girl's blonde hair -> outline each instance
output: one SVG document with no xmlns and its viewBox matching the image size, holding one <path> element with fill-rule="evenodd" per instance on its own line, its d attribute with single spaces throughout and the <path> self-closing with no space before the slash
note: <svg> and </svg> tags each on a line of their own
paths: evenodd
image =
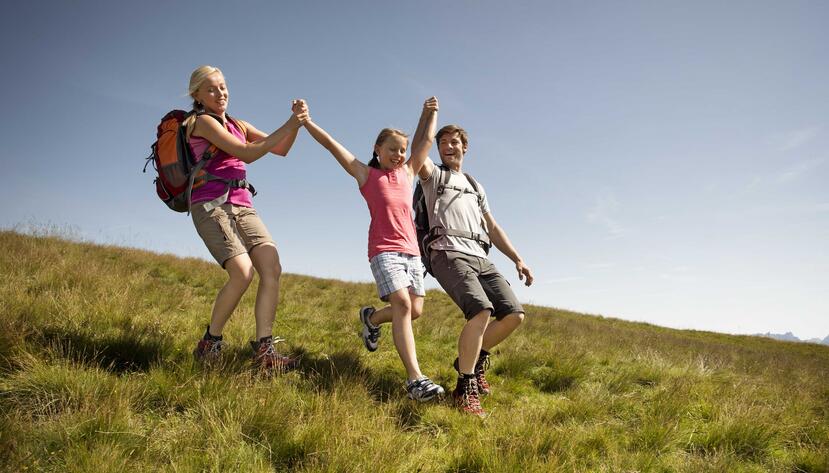
<svg viewBox="0 0 829 473">
<path fill-rule="evenodd" d="M 205 110 L 203 104 L 199 103 L 195 97 L 195 95 L 205 80 L 214 73 L 218 73 L 223 76 L 222 71 L 216 67 L 208 65 L 203 65 L 196 68 L 191 74 L 188 90 L 188 95 L 193 99 L 192 110 L 197 112 Z M 184 124 L 185 124 L 187 131 L 187 137 L 189 138 L 193 130 L 197 116 L 193 114 L 185 120 Z"/>
<path fill-rule="evenodd" d="M 408 135 L 399 129 L 387 128 L 382 129 L 377 138 L 375 143 L 375 147 L 383 144 L 388 137 L 396 135 L 404 138 L 408 140 Z M 380 165 L 377 152 L 373 150 L 373 158 L 369 161 L 368 165 L 379 169 Z"/>
</svg>

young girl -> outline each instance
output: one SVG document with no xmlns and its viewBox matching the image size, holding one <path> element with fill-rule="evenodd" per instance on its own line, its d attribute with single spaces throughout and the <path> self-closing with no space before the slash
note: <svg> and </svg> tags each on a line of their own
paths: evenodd
<svg viewBox="0 0 829 473">
<path fill-rule="evenodd" d="M 210 181 L 192 191 L 191 212 L 195 227 L 211 254 L 228 274 L 228 281 L 219 291 L 213 306 L 210 324 L 193 353 L 198 360 L 214 361 L 221 356 L 223 328 L 252 280 L 255 269 L 260 279 L 255 303 L 256 341 L 252 341 L 254 367 L 277 371 L 293 368 L 296 359 L 278 354 L 274 349 L 272 330 L 278 301 L 281 270 L 278 253 L 274 241 L 252 205 L 251 187 L 246 180 L 246 165 L 255 161 L 268 152 L 283 156 L 287 155 L 301 126 L 308 116 L 303 100 L 293 101 L 291 117 L 276 131 L 267 135 L 246 122 L 230 118 L 227 113 L 229 95 L 224 76 L 218 68 L 206 65 L 197 68 L 191 75 L 189 89 L 195 113 L 186 121 L 188 142 L 195 156 L 201 157 L 212 144 L 219 150 L 205 167 L 206 172 L 222 179 Z"/>
<path fill-rule="evenodd" d="M 365 346 L 370 351 L 376 351 L 380 324 L 391 322 L 394 343 L 408 376 L 406 386 L 409 398 L 420 401 L 427 401 L 444 393 L 444 389 L 421 374 L 417 359 L 411 322 L 421 315 L 425 293 L 423 273 L 412 215 L 412 182 L 426 159 L 435 132 L 438 104 L 436 97 L 431 97 L 425 103 L 414 139 L 411 157 L 406 161 L 407 136 L 401 131 L 387 128 L 381 131 L 376 141 L 372 160 L 367 165 L 361 162 L 309 118 L 304 125 L 314 139 L 332 153 L 339 163 L 357 182 L 360 191 L 367 203 L 371 218 L 369 230 L 368 255 L 372 272 L 376 281 L 380 299 L 391 304 L 377 311 L 372 307 L 363 307 L 359 314 L 363 327 L 362 334 Z"/>
</svg>

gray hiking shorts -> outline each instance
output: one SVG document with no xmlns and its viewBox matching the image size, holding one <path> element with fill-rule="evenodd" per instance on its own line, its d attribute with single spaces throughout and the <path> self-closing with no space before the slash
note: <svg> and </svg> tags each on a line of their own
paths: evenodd
<svg viewBox="0 0 829 473">
<path fill-rule="evenodd" d="M 462 311 L 467 320 L 475 316 L 484 310 L 489 310 L 492 316 L 499 320 L 512 313 L 524 313 L 524 309 L 513 292 L 508 282 L 488 259 L 453 251 L 433 250 L 431 252 L 430 260 L 433 274 L 441 286 Z"/>
</svg>

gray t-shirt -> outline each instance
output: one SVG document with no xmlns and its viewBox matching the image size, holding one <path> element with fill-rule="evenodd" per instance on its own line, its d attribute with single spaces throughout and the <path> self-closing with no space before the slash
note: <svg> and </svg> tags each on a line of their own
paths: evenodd
<svg viewBox="0 0 829 473">
<path fill-rule="evenodd" d="M 430 226 L 438 225 L 448 228 L 478 233 L 489 233 L 482 215 L 490 212 L 486 195 L 482 185 L 478 182 L 478 190 L 482 197 L 482 202 L 479 206 L 478 198 L 472 193 L 462 192 L 452 189 L 445 189 L 442 195 L 438 196 L 437 189 L 439 185 L 441 169 L 435 164 L 432 174 L 427 178 L 420 181 L 422 186 L 429 214 Z M 465 238 L 450 236 L 443 236 L 438 238 L 430 245 L 432 249 L 455 251 L 486 258 L 486 253 L 478 242 Z M 452 172 L 447 185 L 474 191 L 474 188 L 462 172 L 451 171 L 447 169 L 442 172 Z M 434 212 L 437 201 L 437 216 Z"/>
</svg>

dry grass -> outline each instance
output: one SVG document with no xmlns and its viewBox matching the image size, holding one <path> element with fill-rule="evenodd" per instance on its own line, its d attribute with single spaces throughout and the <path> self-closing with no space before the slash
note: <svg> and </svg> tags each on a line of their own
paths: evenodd
<svg viewBox="0 0 829 473">
<path fill-rule="evenodd" d="M 245 297 L 225 332 L 231 347 L 222 366 L 208 372 L 192 362 L 190 353 L 206 322 L 215 292 L 223 282 L 223 273 L 212 263 L 127 249 L 71 242 L 53 237 L 1 232 L 0 343 L 0 467 L 8 471 L 461 471 L 744 471 L 829 472 L 829 347 L 701 332 L 681 331 L 530 306 L 526 323 L 494 356 L 491 377 L 494 393 L 484 404 L 492 414 L 485 422 L 457 413 L 447 402 L 420 406 L 408 400 L 402 388 L 403 372 L 386 328 L 378 352 L 365 353 L 357 336 L 356 308 L 375 301 L 373 286 L 286 274 L 276 330 L 303 359 L 300 370 L 271 380 L 249 372 L 247 340 L 253 334 L 253 290 Z M 414 325 L 423 370 L 448 388 L 454 384 L 452 362 L 462 317 L 444 294 L 429 292 L 424 317 Z"/>
</svg>

